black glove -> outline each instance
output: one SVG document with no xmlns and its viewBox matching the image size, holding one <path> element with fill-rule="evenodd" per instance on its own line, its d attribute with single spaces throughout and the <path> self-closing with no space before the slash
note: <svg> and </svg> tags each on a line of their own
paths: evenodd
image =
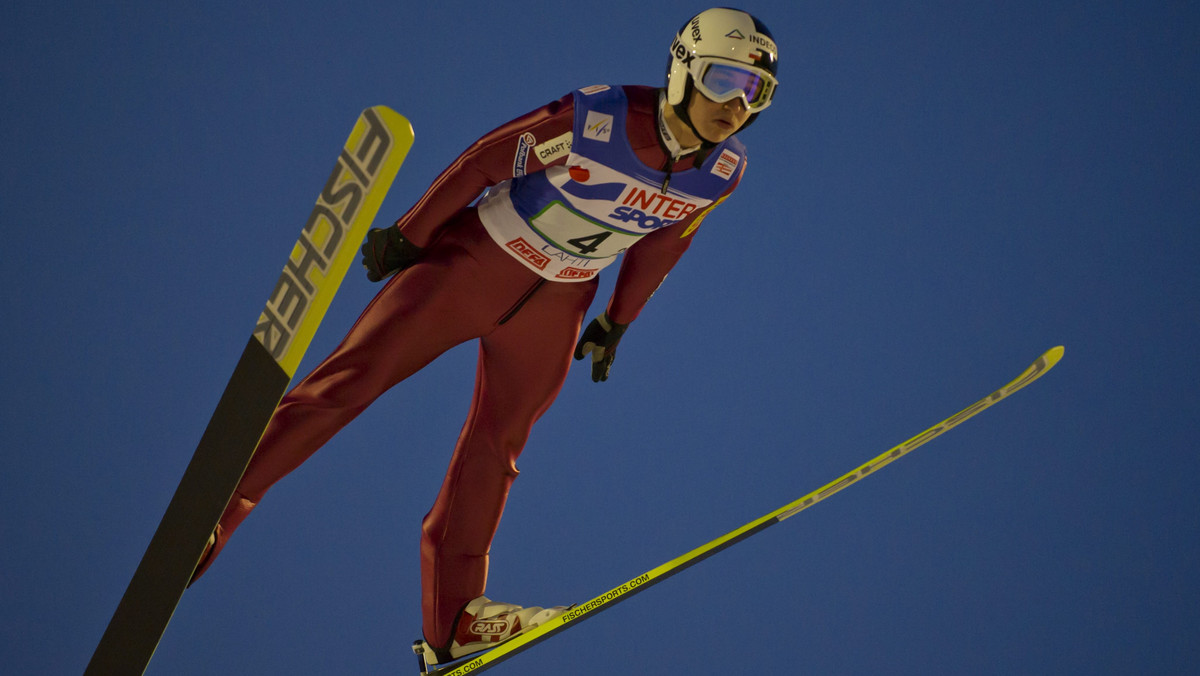
<svg viewBox="0 0 1200 676">
<path fill-rule="evenodd" d="M 605 312 L 591 321 L 581 335 L 574 352 L 574 359 L 580 360 L 590 353 L 592 358 L 592 382 L 599 382 L 607 380 L 615 354 L 617 345 L 629 324 L 620 324 L 612 321 Z"/>
<path fill-rule="evenodd" d="M 366 270 L 368 281 L 377 282 L 409 266 L 423 254 L 424 250 L 405 239 L 398 228 L 394 226 L 386 228 L 372 228 L 368 233 L 362 249 L 362 264 Z"/>
</svg>

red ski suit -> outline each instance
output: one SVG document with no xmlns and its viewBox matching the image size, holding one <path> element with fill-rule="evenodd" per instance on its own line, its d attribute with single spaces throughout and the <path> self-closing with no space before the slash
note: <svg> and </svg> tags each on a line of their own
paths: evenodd
<svg viewBox="0 0 1200 676">
<path fill-rule="evenodd" d="M 596 278 L 581 282 L 546 281 L 498 246 L 484 229 L 471 203 L 487 188 L 513 177 L 518 150 L 527 155 L 528 174 L 546 168 L 529 148 L 530 135 L 540 143 L 572 132 L 574 108 L 571 94 L 487 133 L 456 159 L 396 224 L 407 239 L 426 250 L 419 261 L 388 280 L 334 352 L 282 399 L 219 526 L 208 565 L 238 525 L 274 483 L 300 465 L 378 397 L 452 347 L 475 338 L 480 342 L 474 397 L 438 497 L 422 524 L 421 557 L 424 637 L 433 646 L 448 646 L 457 616 L 466 603 L 484 593 L 490 545 L 517 470 L 515 464 L 535 421 L 548 409 L 566 378 L 579 329 L 596 291 Z M 696 214 L 644 236 L 625 253 L 607 313 L 616 323 L 630 323 L 691 243 Z M 629 140 L 640 161 L 659 171 L 669 159 L 658 133 L 658 91 L 648 87 L 624 87 L 629 100 L 627 126 Z M 694 156 L 685 156 L 674 165 L 677 170 L 691 169 Z M 564 164 L 564 152 L 550 164 Z"/>
</svg>

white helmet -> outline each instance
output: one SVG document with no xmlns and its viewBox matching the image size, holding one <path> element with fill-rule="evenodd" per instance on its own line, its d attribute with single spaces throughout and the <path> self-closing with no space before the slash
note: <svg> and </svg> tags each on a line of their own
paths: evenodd
<svg viewBox="0 0 1200 676">
<path fill-rule="evenodd" d="M 770 105 L 777 85 L 777 47 L 769 29 L 753 16 L 743 11 L 727 8 L 713 8 L 696 15 L 679 30 L 671 45 L 667 74 L 667 101 L 687 124 L 692 126 L 686 111 L 692 89 L 697 89 L 715 103 L 740 98 L 752 115 L 745 125 L 750 123 L 756 114 Z"/>
</svg>

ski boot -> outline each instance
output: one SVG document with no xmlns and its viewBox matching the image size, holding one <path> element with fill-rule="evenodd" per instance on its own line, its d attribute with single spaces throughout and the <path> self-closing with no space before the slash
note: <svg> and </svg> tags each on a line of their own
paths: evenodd
<svg viewBox="0 0 1200 676">
<path fill-rule="evenodd" d="M 480 596 L 467 604 L 459 616 L 454 636 L 449 646 L 443 648 L 435 647 L 422 640 L 415 641 L 412 648 L 417 655 L 422 674 L 428 673 L 430 666 L 446 664 L 475 653 L 493 648 L 504 642 L 551 620 L 569 609 L 569 607 L 559 606 L 549 608 L 529 607 L 493 602 L 485 596 Z"/>
</svg>

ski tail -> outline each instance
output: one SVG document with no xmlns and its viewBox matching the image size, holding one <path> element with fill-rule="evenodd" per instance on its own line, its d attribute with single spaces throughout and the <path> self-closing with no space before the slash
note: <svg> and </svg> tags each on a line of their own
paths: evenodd
<svg viewBox="0 0 1200 676">
<path fill-rule="evenodd" d="M 172 499 L 86 669 L 85 675 L 143 674 L 202 555 L 206 543 L 247 466 L 261 436 L 331 302 L 412 143 L 412 128 L 406 119 L 384 106 L 365 109 L 358 119 L 279 278 Z"/>
</svg>

